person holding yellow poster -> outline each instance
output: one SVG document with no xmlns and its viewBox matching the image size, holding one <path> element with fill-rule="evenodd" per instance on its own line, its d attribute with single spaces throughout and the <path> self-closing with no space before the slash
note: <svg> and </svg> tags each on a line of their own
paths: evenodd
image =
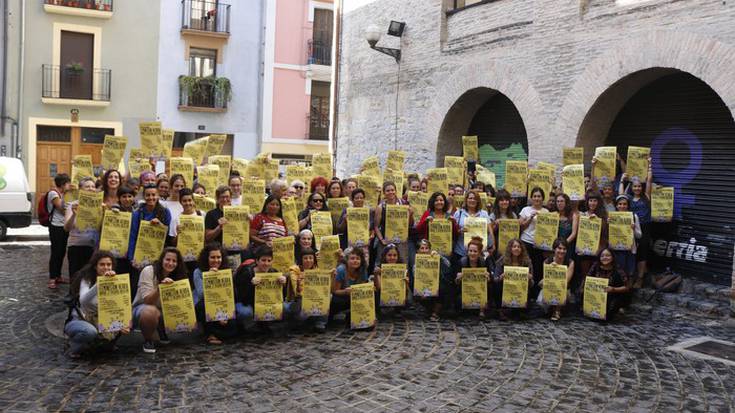
<svg viewBox="0 0 735 413">
<path fill-rule="evenodd" d="M 508 314 L 505 308 L 526 308 L 530 287 L 535 287 L 533 275 L 533 263 L 530 258 L 523 242 L 516 238 L 509 241 L 507 247 L 495 263 L 492 280 L 491 288 L 492 306 L 498 310 L 498 318 L 504 321 L 508 319 Z M 512 282 L 512 287 L 507 287 L 506 283 L 508 280 L 508 268 L 512 268 L 511 272 Z"/>
<path fill-rule="evenodd" d="M 162 156 L 163 152 L 161 122 L 139 122 L 139 128 L 141 148 L 145 156 L 150 157 L 158 157 Z"/>
<path fill-rule="evenodd" d="M 473 238 L 469 243 L 467 247 L 467 256 L 461 258 L 459 263 L 460 271 L 456 274 L 454 282 L 461 288 L 461 309 L 475 309 L 479 310 L 479 318 L 485 319 L 487 307 L 488 290 L 491 271 L 489 264 L 485 259 L 482 254 L 484 247 L 480 238 Z M 450 297 L 454 297 L 456 293 L 453 291 L 449 293 Z"/>
<path fill-rule="evenodd" d="M 572 164 L 564 167 L 562 173 L 562 187 L 565 193 L 569 196 L 571 201 L 579 201 L 584 200 L 585 193 L 584 172 L 584 168 L 583 164 Z"/>
<path fill-rule="evenodd" d="M 395 171 L 403 171 L 406 155 L 405 151 L 391 150 L 388 153 L 386 164 L 386 168 Z"/>
<path fill-rule="evenodd" d="M 132 220 L 132 213 L 120 211 L 115 208 L 110 210 L 105 210 L 104 215 L 101 234 L 100 238 L 99 249 L 105 251 L 110 251 L 115 258 L 121 258 L 127 256 L 128 241 L 129 243 L 130 228 Z"/>
<path fill-rule="evenodd" d="M 658 193 L 654 203 L 653 196 L 653 180 L 652 159 L 648 157 L 648 168 L 645 182 L 629 178 L 626 172 L 622 175 L 619 187 L 619 194 L 629 194 L 629 209 L 638 217 L 642 234 L 639 240 L 636 254 L 638 279 L 635 283 L 640 283 L 647 272 L 647 258 L 648 258 L 651 233 L 651 224 L 654 220 L 660 222 L 669 222 L 673 216 L 674 194 L 674 189 L 670 188 Z"/>
<path fill-rule="evenodd" d="M 311 247 L 301 250 L 300 263 L 289 268 L 286 304 L 292 314 L 302 323 L 311 320 L 316 331 L 321 333 L 325 331 L 329 313 L 330 300 L 332 280 L 337 270 L 323 270 L 317 268 L 316 253 Z"/>
<path fill-rule="evenodd" d="M 96 192 L 94 180 L 91 178 L 83 178 L 80 182 L 79 193 L 87 199 L 85 208 L 88 211 L 81 211 L 80 200 L 72 201 L 66 204 L 66 209 L 64 215 L 63 228 L 68 234 L 66 246 L 70 278 L 88 262 L 94 251 L 100 237 L 100 229 L 98 225 L 91 226 L 83 220 L 96 221 L 96 211 L 102 212 L 100 202 L 102 193 Z M 83 222 L 79 220 L 80 212 L 82 214 Z M 84 229 L 80 228 L 80 223 L 87 227 Z"/>
<path fill-rule="evenodd" d="M 643 181 L 647 178 L 648 164 L 648 160 L 650 157 L 650 148 L 634 146 L 629 146 L 627 155 L 625 173 L 633 180 Z"/>
<path fill-rule="evenodd" d="M 459 156 L 445 156 L 444 161 L 444 166 L 447 170 L 447 179 L 449 183 L 458 184 L 462 184 L 464 181 L 464 170 L 465 166 L 464 162 L 464 158 Z"/>
<path fill-rule="evenodd" d="M 418 242 L 413 271 L 414 276 L 413 285 L 413 294 L 415 298 L 425 309 L 429 315 L 429 321 L 436 322 L 440 320 L 440 315 L 443 308 L 453 308 L 455 299 L 455 274 L 448 259 L 432 249 L 431 243 L 424 238 Z"/>
<path fill-rule="evenodd" d="M 357 284 L 349 288 L 350 316 L 350 325 L 352 329 L 368 329 L 374 327 L 376 323 L 375 310 L 376 312 L 375 297 L 375 288 L 373 282 Z"/>
<path fill-rule="evenodd" d="M 204 246 L 204 217 L 199 215 L 182 213 L 176 220 L 174 224 L 175 228 L 176 246 L 182 254 L 185 262 L 192 262 L 196 260 L 200 251 Z M 185 201 L 190 201 L 193 208 L 193 199 L 190 195 L 186 195 Z"/>
<path fill-rule="evenodd" d="M 467 161 L 479 161 L 478 136 L 462 136 L 463 158 Z"/>
<path fill-rule="evenodd" d="M 345 219 L 347 227 L 347 233 L 348 245 L 355 246 L 363 246 L 367 245 L 371 239 L 370 234 L 370 210 L 366 207 L 349 207 L 346 211 Z M 364 192 L 360 189 L 358 193 L 354 191 L 352 192 L 353 202 L 356 195 L 364 202 Z"/>
<path fill-rule="evenodd" d="M 621 272 L 616 264 L 613 251 L 608 248 L 603 248 L 594 264 L 585 278 L 581 289 L 583 293 L 583 309 L 584 315 L 594 319 L 612 321 L 623 308 L 629 305 L 631 299 L 628 278 L 625 273 Z"/>
<path fill-rule="evenodd" d="M 174 157 L 169 159 L 170 165 L 170 173 L 172 177 L 175 175 L 180 175 L 184 177 L 187 186 L 191 186 L 195 180 L 193 179 L 194 173 L 194 163 L 191 158 L 181 157 Z"/>
<path fill-rule="evenodd" d="M 520 235 L 520 224 L 518 219 L 509 218 L 511 219 L 502 218 L 494 221 L 498 233 L 497 240 L 498 247 L 497 251 L 500 255 L 504 251 L 510 240 L 517 239 Z"/>
<path fill-rule="evenodd" d="M 532 269 L 534 280 L 534 284 L 531 290 L 530 299 L 535 301 L 539 294 L 538 284 L 542 277 L 543 252 L 550 249 L 551 245 L 556 237 L 558 229 L 558 214 L 556 218 L 547 216 L 546 225 L 546 231 L 541 234 L 545 239 L 539 240 L 547 243 L 545 246 L 541 244 L 544 248 L 536 246 L 536 234 L 540 215 L 550 213 L 543 205 L 544 191 L 536 186 L 530 192 L 530 205 L 523 208 L 519 215 L 519 220 L 521 231 L 520 239 L 524 244 L 533 265 Z M 553 229 L 548 227 L 553 227 L 555 221 L 556 225 Z"/>
<path fill-rule="evenodd" d="M 437 251 L 441 254 L 447 256 L 451 255 L 453 243 L 452 244 L 453 226 L 454 228 L 453 222 L 447 219 L 435 219 L 428 223 L 428 233 L 430 242 L 434 245 Z"/>
<path fill-rule="evenodd" d="M 272 194 L 265 199 L 261 212 L 253 217 L 250 224 L 250 238 L 254 246 L 264 245 L 268 245 L 274 248 L 272 243 L 281 238 L 288 237 L 294 238 L 288 235 L 288 231 L 282 213 L 282 202 L 276 195 Z M 281 265 L 275 267 L 278 269 L 284 271 L 293 263 L 293 256 L 290 261 L 286 263 L 280 263 L 286 265 L 285 268 Z M 284 257 L 280 255 L 279 259 Z"/>
<path fill-rule="evenodd" d="M 78 208 L 76 212 L 76 226 L 80 231 L 95 230 L 99 230 L 103 211 L 102 204 L 104 194 L 101 192 L 86 190 L 79 190 Z"/>
<path fill-rule="evenodd" d="M 152 263 L 158 252 L 163 248 L 168 231 L 168 227 L 164 225 L 156 225 L 148 221 L 140 221 L 138 229 L 136 245 L 134 249 L 133 264 L 136 268 L 143 267 Z"/>
<path fill-rule="evenodd" d="M 188 142 L 184 144 L 183 153 L 183 157 L 187 157 L 192 159 L 196 166 L 202 165 L 206 150 L 208 141 L 207 137 Z"/>
<path fill-rule="evenodd" d="M 504 189 L 510 193 L 512 198 L 517 198 L 526 196 L 527 192 L 528 164 L 527 161 L 515 161 L 507 160 L 505 164 L 505 174 Z"/>
<path fill-rule="evenodd" d="M 623 195 L 620 201 L 625 204 L 626 211 L 620 211 L 608 212 L 609 235 L 608 242 L 610 247 L 616 251 L 629 251 L 633 248 L 634 242 L 634 234 L 635 224 L 632 212 L 627 211 L 627 198 Z"/>
<path fill-rule="evenodd" d="M 279 273 L 286 273 L 295 261 L 294 246 L 295 241 L 293 236 L 285 236 L 278 238 L 273 238 L 271 241 L 271 246 L 273 250 L 273 260 L 272 265 Z"/>
<path fill-rule="evenodd" d="M 93 348 L 96 340 L 100 339 L 107 340 L 113 345 L 118 336 L 108 334 L 112 332 L 128 334 L 132 327 L 131 318 L 129 284 L 126 284 L 127 275 L 116 275 L 113 270 L 114 264 L 114 257 L 108 252 L 100 250 L 95 253 L 90 260 L 78 274 L 70 288 L 70 293 L 77 304 L 69 313 L 70 317 L 64 325 L 64 333 L 69 341 L 69 356 L 75 359 L 79 358 L 86 352 Z"/>
<path fill-rule="evenodd" d="M 208 136 L 205 155 L 208 159 L 212 156 L 220 155 L 227 139 L 227 135 L 223 134 L 213 134 Z"/>
<path fill-rule="evenodd" d="M 227 265 L 226 252 L 219 243 L 210 243 L 203 248 L 198 257 L 198 268 L 194 270 L 192 277 L 194 305 L 198 322 L 202 325 L 207 344 L 221 345 L 223 339 L 235 336 L 237 332 L 235 320 L 236 316 L 233 275 L 231 270 Z M 203 272 L 202 269 L 210 269 Z"/>
<path fill-rule="evenodd" d="M 505 266 L 504 269 L 503 279 L 502 306 L 506 308 L 526 308 L 527 304 L 528 288 L 528 268 L 526 267 Z"/>
<path fill-rule="evenodd" d="M 196 327 L 196 319 L 190 285 L 180 252 L 171 246 L 163 249 L 154 264 L 146 266 L 140 273 L 140 278 L 137 291 L 132 302 L 133 326 L 140 329 L 144 338 L 143 350 L 147 353 L 156 353 L 156 346 L 154 341 L 157 332 L 160 342 L 168 342 L 166 331 L 159 328 L 162 315 L 167 331 L 193 331 Z"/>
<path fill-rule="evenodd" d="M 358 248 L 347 248 L 345 255 L 345 260 L 337 267 L 332 286 L 332 295 L 330 303 L 330 314 L 334 315 L 341 312 L 350 310 L 351 306 L 350 293 L 358 286 L 370 285 L 369 294 L 372 304 L 366 302 L 369 293 L 364 292 L 365 296 L 360 297 L 361 301 L 358 307 L 352 307 L 353 309 L 357 308 L 358 312 L 357 316 L 367 323 L 357 323 L 358 325 L 362 324 L 364 329 L 374 325 L 375 315 L 376 301 L 378 297 L 374 290 L 380 290 L 380 281 L 379 277 L 368 276 L 367 269 L 368 263 L 362 249 Z M 371 310 L 371 314 L 366 313 Z"/>
<path fill-rule="evenodd" d="M 255 288 L 254 317 L 254 321 L 275 321 L 282 320 L 284 315 L 284 303 L 285 291 L 284 286 L 287 282 L 286 278 L 283 274 L 277 273 L 256 273 L 253 281 Z"/>
<path fill-rule="evenodd" d="M 246 206 L 234 206 L 226 205 L 222 207 L 225 223 L 222 227 L 222 245 L 229 251 L 240 251 L 246 249 L 250 242 L 250 209 Z"/>
<path fill-rule="evenodd" d="M 615 259 L 618 267 L 631 277 L 634 283 L 638 282 L 635 276 L 638 246 L 636 240 L 640 239 L 643 235 L 638 216 L 629 212 L 630 204 L 630 198 L 626 195 L 619 195 L 616 199 L 616 206 L 617 212 L 609 212 L 609 244 L 614 251 Z M 620 215 L 624 216 L 622 220 L 613 217 Z M 618 245 L 624 249 L 618 249 L 614 247 Z M 626 225 L 626 221 L 628 224 L 627 229 L 622 227 Z M 614 224 L 618 228 L 613 228 Z M 626 245 L 629 240 L 630 243 Z"/>
<path fill-rule="evenodd" d="M 534 248 L 544 251 L 552 251 L 554 242 L 557 238 L 559 227 L 559 222 L 560 218 L 558 213 L 554 212 L 546 212 L 548 213 L 541 212 L 536 214 L 536 225 L 534 237 Z"/>
<path fill-rule="evenodd" d="M 197 181 L 206 188 L 206 190 L 209 194 L 214 189 L 218 188 L 219 170 L 219 165 L 206 165 L 202 166 L 197 166 Z"/>
<path fill-rule="evenodd" d="M 616 175 L 616 161 L 618 156 L 616 147 L 597 147 L 592 161 L 591 176 L 600 185 L 609 182 L 614 182 Z"/>
<path fill-rule="evenodd" d="M 570 165 L 584 164 L 584 148 L 580 147 L 574 147 L 572 148 L 563 148 L 563 167 Z"/>
<path fill-rule="evenodd" d="M 139 270 L 151 263 L 156 256 L 163 248 L 168 231 L 168 227 L 171 223 L 171 213 L 159 201 L 158 190 L 154 185 L 144 186 L 143 195 L 145 203 L 133 213 L 128 251 L 128 258 L 134 268 Z M 131 287 L 134 294 L 137 287 L 136 271 L 132 271 L 131 276 Z"/>
<path fill-rule="evenodd" d="M 600 246 L 600 242 L 602 226 L 603 224 L 602 219 L 596 216 L 589 216 L 584 213 L 581 214 L 579 221 L 579 227 L 576 247 L 577 249 L 577 254 L 587 256 L 596 256 Z"/>
<path fill-rule="evenodd" d="M 254 252 L 255 262 L 254 264 L 240 266 L 235 274 L 235 290 L 237 323 L 247 331 L 252 329 L 255 325 L 255 321 L 273 321 L 282 319 L 284 315 L 289 316 L 293 314 L 293 308 L 288 302 L 284 302 L 290 283 L 289 278 L 272 268 L 273 252 L 266 244 L 256 248 Z"/>
<path fill-rule="evenodd" d="M 124 157 L 127 144 L 127 138 L 123 136 L 119 136 L 105 135 L 103 144 L 101 164 L 104 170 L 117 169 Z"/>
<path fill-rule="evenodd" d="M 575 269 L 575 263 L 567 254 L 569 246 L 565 239 L 559 238 L 554 241 L 553 247 L 555 254 L 544 261 L 544 267 L 543 288 L 542 295 L 544 303 L 549 306 L 550 317 L 552 321 L 558 321 L 561 317 L 561 308 L 565 305 L 569 288 Z"/>
<path fill-rule="evenodd" d="M 398 249 L 396 245 L 389 244 L 386 248 L 384 248 L 373 272 L 374 278 L 379 280 L 380 289 L 377 290 L 380 306 L 385 307 L 401 307 L 405 305 L 406 301 L 406 293 L 409 287 L 409 279 L 406 265 L 403 261 Z"/>
</svg>

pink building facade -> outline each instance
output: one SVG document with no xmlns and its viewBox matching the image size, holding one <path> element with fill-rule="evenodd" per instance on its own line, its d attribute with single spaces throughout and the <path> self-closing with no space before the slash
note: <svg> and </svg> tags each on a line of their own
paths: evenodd
<svg viewBox="0 0 735 413">
<path fill-rule="evenodd" d="M 262 130 L 261 152 L 271 152 L 277 159 L 308 160 L 313 153 L 329 152 L 330 99 L 331 95 L 334 15 L 334 4 L 332 0 L 267 0 L 266 6 Z"/>
</svg>

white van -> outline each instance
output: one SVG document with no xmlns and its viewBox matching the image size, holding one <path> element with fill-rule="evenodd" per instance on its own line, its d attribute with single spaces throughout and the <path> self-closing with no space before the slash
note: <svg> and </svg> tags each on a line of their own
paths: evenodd
<svg viewBox="0 0 735 413">
<path fill-rule="evenodd" d="M 0 240 L 5 240 L 8 228 L 21 228 L 30 226 L 32 213 L 32 196 L 30 188 L 23 164 L 19 159 L 7 157 L 0 157 Z"/>
</svg>

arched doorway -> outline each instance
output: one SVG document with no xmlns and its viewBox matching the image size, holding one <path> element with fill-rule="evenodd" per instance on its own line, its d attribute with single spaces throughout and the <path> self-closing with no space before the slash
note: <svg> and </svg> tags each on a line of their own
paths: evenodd
<svg viewBox="0 0 735 413">
<path fill-rule="evenodd" d="M 511 100 L 501 92 L 487 88 L 475 88 L 465 93 L 456 101 L 447 114 L 441 128 L 437 148 L 437 166 L 443 166 L 445 155 L 462 155 L 461 135 L 477 135 L 481 164 L 495 173 L 498 187 L 502 187 L 504 180 L 505 160 L 528 160 L 528 142 L 526 128 L 518 110 Z"/>
<path fill-rule="evenodd" d="M 688 73 L 666 69 L 653 69 L 632 75 L 634 81 L 649 81 L 623 102 L 614 96 L 627 93 L 613 88 L 599 99 L 595 106 L 605 102 L 617 101 L 623 104 L 621 109 L 609 115 L 610 125 L 607 129 L 604 144 L 617 147 L 621 156 L 626 157 L 628 145 L 650 147 L 653 159 L 654 183 L 675 187 L 674 223 L 670 224 L 653 224 L 651 261 L 655 268 L 671 267 L 683 273 L 721 284 L 731 284 L 735 216 L 730 212 L 729 202 L 735 195 L 735 124 L 731 112 L 716 92 L 704 82 Z M 604 116 L 597 116 L 592 110 L 580 131 L 580 140 L 597 125 L 598 137 L 605 135 Z M 631 79 L 618 82 L 630 85 Z"/>
</svg>

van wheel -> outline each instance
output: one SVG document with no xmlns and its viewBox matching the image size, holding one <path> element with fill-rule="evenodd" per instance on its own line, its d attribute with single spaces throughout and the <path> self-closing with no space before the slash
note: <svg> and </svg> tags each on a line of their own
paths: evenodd
<svg viewBox="0 0 735 413">
<path fill-rule="evenodd" d="M 7 234 L 7 225 L 4 221 L 0 220 L 0 241 L 2 241 L 6 240 Z"/>
</svg>

